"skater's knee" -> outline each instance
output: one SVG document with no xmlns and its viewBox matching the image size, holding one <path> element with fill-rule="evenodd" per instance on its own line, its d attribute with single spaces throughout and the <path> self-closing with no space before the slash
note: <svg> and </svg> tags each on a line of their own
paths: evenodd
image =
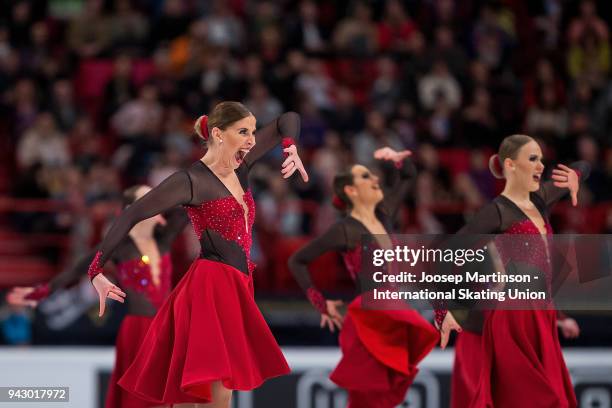
<svg viewBox="0 0 612 408">
<path fill-rule="evenodd" d="M 225 388 L 221 382 L 214 382 L 211 387 L 214 405 L 215 408 L 228 408 L 230 405 L 232 393 L 232 390 Z"/>
</svg>

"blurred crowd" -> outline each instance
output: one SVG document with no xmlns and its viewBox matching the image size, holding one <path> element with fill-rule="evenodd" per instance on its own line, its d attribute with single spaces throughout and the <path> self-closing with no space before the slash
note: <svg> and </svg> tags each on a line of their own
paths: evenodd
<svg viewBox="0 0 612 408">
<path fill-rule="evenodd" d="M 604 1 L 520 0 L 373 0 L 369 1 L 137 0 L 0 0 L 0 136 L 7 189 L 14 197 L 55 199 L 68 203 L 70 214 L 16 215 L 13 225 L 25 232 L 76 231 L 91 238 L 91 228 L 80 228 L 83 218 L 111 215 L 97 210 L 117 200 L 122 189 L 135 183 L 157 184 L 168 175 L 202 156 L 203 148 L 193 133 L 193 120 L 222 100 L 242 100 L 263 125 L 289 109 L 300 113 L 302 121 L 301 148 L 313 181 L 306 185 L 296 179 L 284 183 L 279 172 L 280 152 L 271 153 L 252 176 L 259 207 L 258 230 L 270 236 L 301 236 L 315 233 L 335 216 L 329 206 L 333 174 L 353 162 L 377 167 L 371 152 L 381 146 L 413 150 L 420 172 L 413 193 L 407 198 L 402 230 L 430 233 L 453 232 L 464 222 L 465 210 L 473 210 L 497 195 L 500 185 L 489 173 L 486 162 L 504 136 L 520 131 L 540 139 L 547 164 L 587 159 L 594 170 L 580 198 L 582 206 L 592 206 L 612 199 L 612 139 L 609 23 L 612 5 Z M 557 219 L 559 231 L 612 232 L 612 211 L 604 209 L 594 216 L 570 212 Z"/>
</svg>

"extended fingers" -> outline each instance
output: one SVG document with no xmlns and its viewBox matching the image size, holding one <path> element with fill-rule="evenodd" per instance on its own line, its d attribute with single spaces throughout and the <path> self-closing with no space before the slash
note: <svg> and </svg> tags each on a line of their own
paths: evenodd
<svg viewBox="0 0 612 408">
<path fill-rule="evenodd" d="M 567 176 L 570 172 L 565 170 L 559 169 L 553 169 L 552 172 L 554 174 L 560 175 L 564 175 Z"/>
<path fill-rule="evenodd" d="M 561 169 L 566 171 L 567 172 L 573 172 L 574 170 L 567 166 L 563 164 L 558 164 L 557 166 Z"/>
<path fill-rule="evenodd" d="M 283 162 L 281 165 L 283 168 L 289 164 L 290 163 L 294 161 L 294 159 L 293 155 L 290 154 Z"/>
<path fill-rule="evenodd" d="M 445 349 L 448 343 L 449 337 L 449 333 L 442 330 L 440 332 L 440 347 L 443 349 Z"/>
<path fill-rule="evenodd" d="M 290 177 L 294 174 L 297 169 L 294 165 L 288 172 L 283 175 L 283 178 L 286 179 Z"/>
<path fill-rule="evenodd" d="M 305 169 L 301 163 L 300 162 L 300 166 L 298 166 L 298 169 L 302 178 L 304 182 L 308 182 L 309 181 L 309 177 Z"/>
<path fill-rule="evenodd" d="M 281 174 L 283 174 L 283 175 L 287 173 L 296 167 L 294 162 L 290 162 L 287 165 L 283 166 L 282 170 L 281 168 Z"/>
<path fill-rule="evenodd" d="M 113 287 L 109 290 L 120 296 L 125 298 L 126 297 L 126 293 L 122 291 L 119 287 L 115 286 L 111 286 Z"/>
<path fill-rule="evenodd" d="M 112 299 L 121 303 L 124 303 L 125 300 L 124 297 L 122 297 L 112 292 L 109 292 L 107 296 L 108 298 Z"/>
<path fill-rule="evenodd" d="M 554 180 L 559 181 L 568 181 L 569 177 L 567 174 L 554 174 L 550 177 Z"/>
<path fill-rule="evenodd" d="M 99 294 L 99 317 L 103 316 L 103 315 L 105 311 L 105 299 L 106 297 L 102 295 L 104 294 Z"/>
<path fill-rule="evenodd" d="M 328 329 L 332 332 L 334 332 L 335 331 L 332 319 L 327 316 L 326 317 L 326 323 L 328 327 Z"/>
<path fill-rule="evenodd" d="M 376 159 L 380 159 L 390 150 L 388 147 L 384 147 L 374 151 L 374 156 Z"/>
<path fill-rule="evenodd" d="M 12 293 L 23 296 L 26 296 L 33 292 L 36 289 L 32 287 L 16 287 L 12 289 L 10 293 Z"/>
<path fill-rule="evenodd" d="M 403 159 L 412 155 L 412 151 L 409 150 L 405 150 L 399 153 L 401 159 Z"/>
<path fill-rule="evenodd" d="M 343 316 L 338 312 L 334 310 L 330 310 L 330 316 L 331 318 L 339 321 L 339 322 L 343 322 Z"/>
</svg>

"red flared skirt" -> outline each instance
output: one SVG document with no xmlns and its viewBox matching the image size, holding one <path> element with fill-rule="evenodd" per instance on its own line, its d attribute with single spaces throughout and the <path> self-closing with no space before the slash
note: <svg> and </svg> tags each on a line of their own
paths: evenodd
<svg viewBox="0 0 612 408">
<path fill-rule="evenodd" d="M 536 310 L 512 311 L 497 310 L 489 312 L 486 317 L 483 332 L 483 365 L 476 397 L 472 408 L 513 408 L 523 406 L 538 408 L 575 408 L 577 403 L 570 377 L 561 352 L 556 323 L 556 310 Z"/>
<path fill-rule="evenodd" d="M 455 357 L 451 381 L 451 408 L 465 408 L 470 406 L 475 397 L 480 379 L 482 360 L 483 362 L 482 339 L 482 335 L 464 330 L 458 334 L 455 346 Z"/>
<path fill-rule="evenodd" d="M 349 408 L 388 408 L 395 407 L 404 401 L 406 393 L 418 371 L 417 365 L 433 348 L 439 339 L 438 331 L 417 312 L 413 310 L 366 310 L 361 307 L 361 297 L 357 297 L 349 306 L 340 335 L 340 345 L 342 352 L 342 358 L 330 377 L 332 381 L 349 392 Z M 405 309 L 405 304 L 400 307 Z"/>
<path fill-rule="evenodd" d="M 117 338 L 115 364 L 111 377 L 107 393 L 105 407 L 108 408 L 149 408 L 159 405 L 154 403 L 144 400 L 122 389 L 117 383 L 122 376 L 134 360 L 146 335 L 153 318 L 152 317 L 129 315 L 124 318 L 121 324 Z"/>
<path fill-rule="evenodd" d="M 252 390 L 269 378 L 287 374 L 290 370 L 279 347 L 254 301 L 251 282 L 248 276 L 230 266 L 217 262 L 200 259 L 195 261 L 157 313 L 134 361 L 119 381 L 119 385 L 128 391 L 142 398 L 160 404 L 185 403 L 206 403 L 211 401 L 211 383 L 220 381 L 225 388 L 236 390 Z"/>
</svg>

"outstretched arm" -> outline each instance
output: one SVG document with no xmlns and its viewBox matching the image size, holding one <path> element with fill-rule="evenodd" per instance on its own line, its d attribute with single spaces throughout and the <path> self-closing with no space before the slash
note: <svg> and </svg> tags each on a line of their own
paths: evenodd
<svg viewBox="0 0 612 408">
<path fill-rule="evenodd" d="M 192 189 L 191 180 L 186 171 L 179 171 L 170 176 L 142 197 L 126 208 L 114 222 L 100 245 L 95 258 L 90 266 L 88 274 L 92 280 L 101 270 L 101 268 L 110 257 L 117 246 L 121 241 L 138 222 L 152 217 L 179 205 L 189 204 L 192 198 Z"/>
<path fill-rule="evenodd" d="M 79 259 L 76 264 L 53 277 L 49 282 L 32 287 L 15 287 L 10 290 L 6 298 L 8 303 L 14 305 L 36 307 L 38 302 L 46 298 L 54 292 L 62 288 L 66 288 L 77 282 L 81 278 L 85 275 L 92 260 L 95 256 L 97 249 L 93 249 L 87 254 Z"/>
<path fill-rule="evenodd" d="M 180 171 L 170 176 L 160 184 L 125 209 L 113 224 L 100 245 L 99 249 L 89 267 L 88 274 L 99 296 L 100 304 L 100 316 L 104 314 L 106 297 L 122 302 L 126 295 L 123 291 L 106 278 L 101 272 L 104 264 L 110 257 L 121 241 L 137 223 L 161 213 L 179 205 L 189 204 L 193 197 L 192 186 L 190 177 L 186 171 Z"/>
<path fill-rule="evenodd" d="M 57 275 L 49 281 L 49 288 L 51 293 L 55 292 L 56 290 L 70 286 L 84 276 L 88 269 L 89 265 L 94 258 L 98 250 L 97 246 L 84 256 L 80 258 L 74 266 Z"/>
</svg>

